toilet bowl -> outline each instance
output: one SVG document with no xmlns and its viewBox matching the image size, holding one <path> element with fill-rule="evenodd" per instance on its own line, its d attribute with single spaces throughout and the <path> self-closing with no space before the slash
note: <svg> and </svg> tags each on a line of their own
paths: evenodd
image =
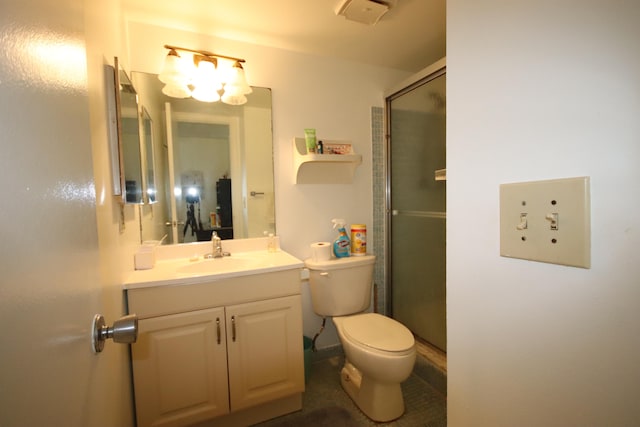
<svg viewBox="0 0 640 427">
<path fill-rule="evenodd" d="M 309 271 L 311 298 L 314 312 L 319 315 L 332 317 L 345 354 L 345 364 L 340 373 L 342 387 L 365 415 L 375 421 L 382 422 L 390 421 L 401 416 L 405 410 L 400 383 L 408 378 L 414 366 L 416 355 L 415 341 L 411 332 L 402 324 L 380 314 L 367 312 L 371 301 L 372 280 L 375 255 L 364 256 L 335 259 L 319 262 L 309 259 L 304 262 Z"/>
<path fill-rule="evenodd" d="M 333 318 L 346 357 L 345 364 L 341 371 L 341 384 L 360 409 L 372 420 L 380 422 L 390 421 L 399 417 L 404 413 L 404 405 L 400 383 L 407 379 L 411 373 L 415 362 L 416 352 L 414 337 L 406 327 L 394 320 L 376 313 L 365 313 Z"/>
</svg>

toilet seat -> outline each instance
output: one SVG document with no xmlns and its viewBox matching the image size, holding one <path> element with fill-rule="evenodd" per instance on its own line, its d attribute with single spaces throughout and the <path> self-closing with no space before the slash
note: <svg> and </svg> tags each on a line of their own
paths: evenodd
<svg viewBox="0 0 640 427">
<path fill-rule="evenodd" d="M 378 350 L 388 352 L 406 352 L 414 347 L 415 341 L 412 333 L 403 325 L 395 320 L 376 313 L 365 313 L 365 314 L 343 317 L 342 321 L 344 334 L 351 340 L 365 346 Z"/>
</svg>

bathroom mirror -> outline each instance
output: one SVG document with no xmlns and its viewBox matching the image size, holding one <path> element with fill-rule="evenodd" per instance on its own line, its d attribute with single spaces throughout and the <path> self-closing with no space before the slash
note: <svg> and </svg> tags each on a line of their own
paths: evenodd
<svg viewBox="0 0 640 427">
<path fill-rule="evenodd" d="M 154 73 L 132 72 L 132 80 L 138 92 L 141 103 L 149 116 L 153 139 L 152 146 L 155 157 L 156 201 L 152 208 L 154 213 L 141 218 L 142 237 L 146 240 L 161 240 L 166 234 L 165 244 L 210 240 L 213 230 L 224 239 L 237 239 L 263 236 L 264 232 L 275 233 L 271 89 L 253 87 L 253 92 L 247 96 L 248 102 L 240 107 L 219 102 L 207 103 L 191 99 L 170 98 L 162 93 L 163 85 Z"/>
<path fill-rule="evenodd" d="M 141 105 L 140 112 L 141 110 L 140 116 L 141 120 L 140 127 L 141 147 L 143 147 L 144 154 L 143 169 L 145 172 L 145 179 L 143 183 L 144 197 L 145 202 L 151 204 L 157 202 L 156 194 L 154 152 L 153 130 L 151 117 L 146 109 Z"/>
<path fill-rule="evenodd" d="M 111 141 L 118 146 L 119 167 L 114 169 L 114 185 L 116 181 L 115 175 L 119 176 L 120 192 L 114 191 L 115 194 L 121 194 L 125 203 L 139 204 L 143 202 L 143 192 L 142 167 L 138 105 L 137 94 L 132 83 L 124 70 L 119 66 L 118 59 L 114 58 L 115 96 L 115 109 L 117 120 L 117 141 Z"/>
</svg>

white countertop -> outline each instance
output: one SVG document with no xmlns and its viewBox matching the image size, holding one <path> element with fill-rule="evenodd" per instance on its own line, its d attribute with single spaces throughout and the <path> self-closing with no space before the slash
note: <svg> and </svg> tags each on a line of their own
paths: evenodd
<svg viewBox="0 0 640 427">
<path fill-rule="evenodd" d="M 173 248 L 158 247 L 154 267 L 150 269 L 133 271 L 126 279 L 123 286 L 125 290 L 161 286 L 175 286 L 211 282 L 236 277 L 295 269 L 302 269 L 304 265 L 303 261 L 279 249 L 274 252 L 270 252 L 265 249 L 255 250 L 257 247 L 266 248 L 262 245 L 240 245 L 223 240 L 223 250 L 231 252 L 231 256 L 214 259 L 204 259 L 203 254 L 209 252 L 210 245 L 205 244 L 177 245 Z"/>
</svg>

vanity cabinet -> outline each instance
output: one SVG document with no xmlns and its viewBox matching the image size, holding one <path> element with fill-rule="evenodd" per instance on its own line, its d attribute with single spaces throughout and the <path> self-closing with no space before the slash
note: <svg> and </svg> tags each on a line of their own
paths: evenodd
<svg viewBox="0 0 640 427">
<path fill-rule="evenodd" d="M 131 347 L 137 426 L 186 426 L 211 420 L 212 425 L 248 425 L 300 409 L 304 380 L 302 333 L 302 319 L 299 270 L 227 279 L 211 283 L 127 290 L 129 312 L 137 312 L 139 319 L 139 339 Z"/>
<path fill-rule="evenodd" d="M 152 318 L 138 321 L 139 334 L 137 343 L 132 346 L 133 375 L 138 426 L 177 426 L 223 415 L 229 412 L 226 342 L 224 330 L 224 307 Z"/>
<path fill-rule="evenodd" d="M 230 410 L 235 411 L 247 408 L 281 397 L 287 396 L 304 389 L 303 372 L 300 378 L 300 373 L 302 350 L 302 329 L 295 326 L 297 320 L 302 318 L 300 295 L 232 306 L 226 309 L 227 334 L 229 338 L 227 346 L 230 398 Z"/>
</svg>

